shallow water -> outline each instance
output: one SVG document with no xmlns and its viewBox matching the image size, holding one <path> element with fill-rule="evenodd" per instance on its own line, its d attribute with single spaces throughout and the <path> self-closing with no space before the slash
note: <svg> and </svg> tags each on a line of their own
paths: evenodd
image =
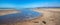
<svg viewBox="0 0 60 25">
<path fill-rule="evenodd" d="M 42 14 L 31 10 L 25 9 L 21 10 L 20 9 L 21 13 L 11 14 L 10 14 L 2 16 L 0 16 L 0 24 L 3 23 L 10 23 L 11 22 L 12 23 L 18 21 L 26 20 L 33 19 L 40 16 Z"/>
</svg>

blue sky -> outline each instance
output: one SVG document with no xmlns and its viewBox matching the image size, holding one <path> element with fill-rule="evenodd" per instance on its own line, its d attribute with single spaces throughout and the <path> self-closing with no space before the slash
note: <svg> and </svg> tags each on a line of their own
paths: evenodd
<svg viewBox="0 0 60 25">
<path fill-rule="evenodd" d="M 0 9 L 1 7 L 4 8 L 28 8 L 41 7 L 60 7 L 60 0 L 0 0 Z"/>
</svg>

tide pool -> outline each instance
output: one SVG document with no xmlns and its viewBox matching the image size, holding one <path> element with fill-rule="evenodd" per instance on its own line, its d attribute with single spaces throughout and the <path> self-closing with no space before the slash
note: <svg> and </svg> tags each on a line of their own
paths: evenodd
<svg viewBox="0 0 60 25">
<path fill-rule="evenodd" d="M 19 11 L 21 11 L 21 13 L 12 14 L 4 15 L 5 16 L 0 16 L 0 24 L 5 23 L 13 23 L 19 21 L 28 20 L 36 18 L 42 15 L 42 13 L 40 13 L 27 9 L 23 9 Z"/>
</svg>

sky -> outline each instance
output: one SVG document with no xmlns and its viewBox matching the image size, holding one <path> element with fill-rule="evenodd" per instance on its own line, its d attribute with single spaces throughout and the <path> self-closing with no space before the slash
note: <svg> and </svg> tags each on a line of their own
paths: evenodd
<svg viewBox="0 0 60 25">
<path fill-rule="evenodd" d="M 60 0 L 0 0 L 0 8 L 29 8 L 42 7 L 60 7 Z"/>
</svg>

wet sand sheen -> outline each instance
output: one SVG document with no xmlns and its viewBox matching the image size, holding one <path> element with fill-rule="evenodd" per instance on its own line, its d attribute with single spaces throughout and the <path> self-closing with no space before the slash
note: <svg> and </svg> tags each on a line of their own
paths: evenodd
<svg viewBox="0 0 60 25">
<path fill-rule="evenodd" d="M 33 19 L 40 16 L 42 14 L 34 11 L 26 10 L 21 10 L 21 13 L 11 14 L 6 15 L 2 16 L 0 16 L 0 21 L 1 19 L 0 24 L 2 24 L 13 23 L 17 22 L 18 21 L 22 21 L 26 20 Z"/>
</svg>

